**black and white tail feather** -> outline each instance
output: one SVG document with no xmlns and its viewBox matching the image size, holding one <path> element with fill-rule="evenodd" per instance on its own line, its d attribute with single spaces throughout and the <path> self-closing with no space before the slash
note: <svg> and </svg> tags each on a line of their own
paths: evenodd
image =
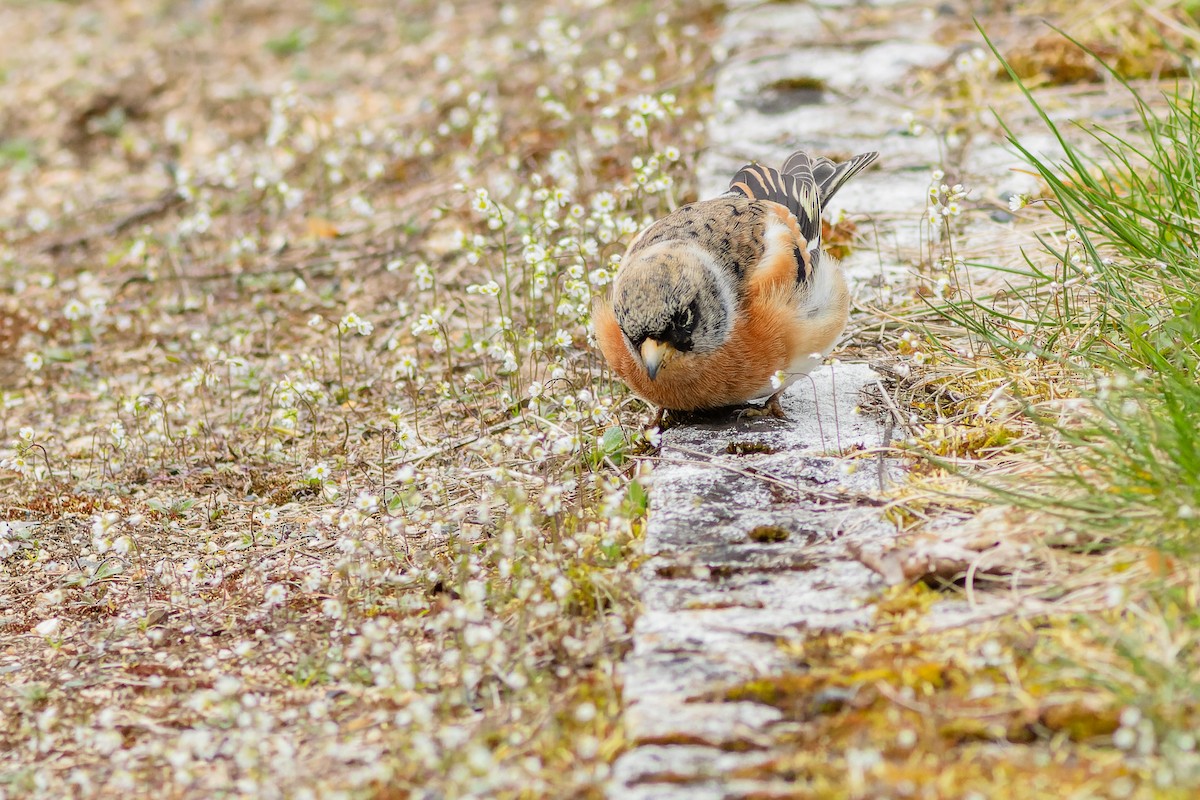
<svg viewBox="0 0 1200 800">
<path fill-rule="evenodd" d="M 859 154 L 844 162 L 836 162 L 824 157 L 812 157 L 802 150 L 794 153 L 786 159 L 781 169 L 777 170 L 755 163 L 743 167 L 731 180 L 729 192 L 757 200 L 765 200 L 781 204 L 790 210 L 797 219 L 800 232 L 808 244 L 813 270 L 817 267 L 820 256 L 821 211 L 846 181 L 873 162 L 878 156 L 877 152 Z"/>
</svg>

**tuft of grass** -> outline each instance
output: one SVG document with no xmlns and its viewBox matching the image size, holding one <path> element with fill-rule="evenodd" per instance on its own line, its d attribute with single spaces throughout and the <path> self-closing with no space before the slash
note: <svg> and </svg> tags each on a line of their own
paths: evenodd
<svg viewBox="0 0 1200 800">
<path fill-rule="evenodd" d="M 284 35 L 268 40 L 265 45 L 269 51 L 276 56 L 283 58 L 301 53 L 308 47 L 312 39 L 312 32 L 302 28 L 295 28 Z"/>
<path fill-rule="evenodd" d="M 1200 451 L 1194 439 L 1200 420 L 1200 284 L 1200 110 L 1192 81 L 1137 82 L 1115 61 L 1060 32 L 1059 43 L 1096 73 L 1131 112 L 1096 122 L 1065 121 L 1061 98 L 1073 92 L 1027 76 L 984 34 L 1012 90 L 1033 113 L 1034 125 L 1009 121 L 1017 111 L 994 112 L 1001 132 L 1045 188 L 1009 199 L 1019 232 L 1032 229 L 1035 243 L 1014 256 L 970 257 L 972 243 L 950 209 L 956 190 L 938 169 L 931 191 L 930 237 L 944 253 L 927 285 L 917 291 L 928 314 L 920 331 L 906 331 L 897 348 L 912 364 L 899 385 L 911 400 L 910 445 L 931 464 L 910 488 L 920 498 L 920 485 L 946 503 L 983 501 L 1020 508 L 998 536 L 1024 532 L 1054 555 L 1060 574 L 1031 576 L 1048 614 L 1037 618 L 1004 617 L 967 673 L 946 672 L 943 685 L 915 690 L 915 702 L 940 726 L 904 735 L 912 750 L 881 747 L 872 770 L 921 784 L 927 780 L 928 734 L 955 755 L 957 786 L 1037 798 L 1079 793 L 1090 796 L 1189 797 L 1200 783 L 1194 731 L 1200 696 L 1195 558 L 1200 547 Z M 1001 742 L 1013 752 L 1050 754 L 1057 764 L 1090 764 L 1088 771 L 1044 770 L 1028 775 L 986 745 Z M 901 525 L 918 530 L 933 515 L 910 498 L 891 510 Z M 914 695 L 892 674 L 870 686 L 906 710 Z M 987 673 L 1001 663 L 1021 695 L 1007 694 Z M 921 654 L 916 648 L 883 659 L 890 670 Z M 877 700 L 859 688 L 865 719 L 874 721 Z M 809 726 L 848 728 L 854 720 L 844 714 Z M 953 653 L 955 633 L 947 632 L 932 652 Z M 971 95 L 1004 96 L 999 85 Z M 799 758 L 786 769 L 816 770 Z M 901 763 L 908 752 L 920 755 L 921 763 Z M 814 661 L 807 651 L 802 660 L 812 675 Z"/>
<path fill-rule="evenodd" d="M 1200 260 L 1200 111 L 1193 83 L 1180 83 L 1151 91 L 1134 85 L 1080 43 L 1066 39 L 1095 60 L 1127 95 L 1135 113 L 1135 124 L 1118 129 L 1096 124 L 1066 124 L 1056 121 L 989 40 L 992 49 L 1062 151 L 1055 159 L 1024 146 L 1022 136 L 1001 121 L 1010 143 L 1021 153 L 1050 191 L 1046 197 L 1017 199 L 1014 206 L 1042 206 L 1058 221 L 1054 231 L 1039 235 L 1040 252 L 1024 254 L 1023 265 L 969 264 L 970 269 L 1004 272 L 1006 287 L 978 297 L 966 292 L 936 307 L 945 318 L 966 330 L 993 368 L 1008 376 L 1026 416 L 1061 446 L 1045 449 L 1053 479 L 1038 490 L 1003 490 L 1006 498 L 1071 515 L 1094 530 L 1148 541 L 1180 553 L 1200 550 L 1195 516 L 1200 513 L 1200 452 L 1193 434 L 1200 422 Z"/>
</svg>

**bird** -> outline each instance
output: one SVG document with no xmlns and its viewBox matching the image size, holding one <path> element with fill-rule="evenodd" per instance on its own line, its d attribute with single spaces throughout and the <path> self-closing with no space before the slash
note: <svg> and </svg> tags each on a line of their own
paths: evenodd
<svg viewBox="0 0 1200 800">
<path fill-rule="evenodd" d="M 824 361 L 846 326 L 851 298 L 839 262 L 821 249 L 821 211 L 846 181 L 875 161 L 879 153 L 869 151 L 840 163 L 799 150 L 788 157 L 779 170 L 753 162 L 738 170 L 721 196 L 683 206 L 645 228 L 632 240 L 620 262 L 608 296 L 598 300 L 593 309 L 594 337 L 607 363 L 638 397 L 659 409 L 653 425 L 661 425 L 666 412 L 693 412 L 740 406 L 751 414 L 786 418 L 779 401 L 784 389 Z M 750 401 L 765 400 L 763 407 L 746 408 Z"/>
</svg>

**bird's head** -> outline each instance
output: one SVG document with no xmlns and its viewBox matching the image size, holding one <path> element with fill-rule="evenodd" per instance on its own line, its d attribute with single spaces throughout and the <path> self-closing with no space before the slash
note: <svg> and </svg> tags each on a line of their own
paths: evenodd
<svg viewBox="0 0 1200 800">
<path fill-rule="evenodd" d="M 635 252 L 621 268 L 615 282 L 613 294 L 613 311 L 631 352 L 640 361 L 651 381 L 674 360 L 689 353 L 704 354 L 714 351 L 728 339 L 733 319 L 733 302 L 730 289 L 721 285 L 715 271 L 702 261 L 703 255 L 680 247 L 678 241 L 661 243 Z"/>
</svg>

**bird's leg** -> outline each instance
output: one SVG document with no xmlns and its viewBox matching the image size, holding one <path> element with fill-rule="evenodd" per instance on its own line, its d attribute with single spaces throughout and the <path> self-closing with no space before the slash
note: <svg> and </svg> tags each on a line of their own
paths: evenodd
<svg viewBox="0 0 1200 800">
<path fill-rule="evenodd" d="M 663 429 L 666 412 L 666 407 L 660 407 L 657 412 L 652 422 L 650 427 L 653 428 Z"/>
</svg>

